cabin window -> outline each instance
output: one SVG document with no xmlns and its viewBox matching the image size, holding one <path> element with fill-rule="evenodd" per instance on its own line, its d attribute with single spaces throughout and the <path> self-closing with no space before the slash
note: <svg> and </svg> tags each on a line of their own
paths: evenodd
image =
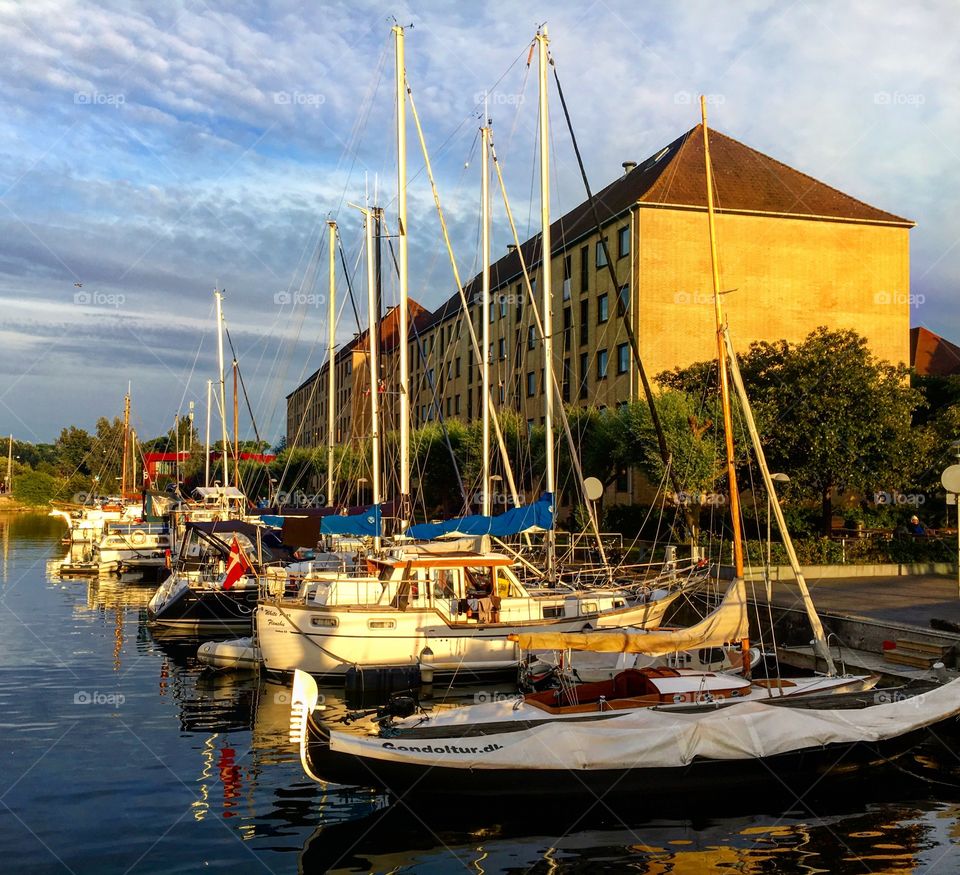
<svg viewBox="0 0 960 875">
<path fill-rule="evenodd" d="M 334 628 L 338 626 L 338 621 L 336 618 L 328 617 L 311 617 L 311 626 L 314 627 Z"/>
<path fill-rule="evenodd" d="M 581 602 L 581 613 L 598 613 L 598 602 Z"/>
<path fill-rule="evenodd" d="M 396 628 L 396 621 L 392 619 L 370 619 L 367 624 L 369 629 L 392 629 Z"/>
<path fill-rule="evenodd" d="M 559 618 L 564 616 L 564 607 L 560 604 L 555 606 L 544 606 L 542 610 L 543 618 L 546 619 L 550 619 Z"/>
<path fill-rule="evenodd" d="M 624 608 L 626 605 L 625 601 L 621 599 L 615 599 L 613 602 L 613 608 L 615 609 L 620 608 Z"/>
</svg>

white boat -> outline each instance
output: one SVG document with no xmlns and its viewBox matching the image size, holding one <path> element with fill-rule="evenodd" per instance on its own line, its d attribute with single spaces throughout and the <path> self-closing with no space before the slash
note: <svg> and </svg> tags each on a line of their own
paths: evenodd
<svg viewBox="0 0 960 875">
<path fill-rule="evenodd" d="M 520 658 L 519 648 L 505 637 L 511 632 L 535 630 L 579 631 L 583 629 L 622 626 L 651 627 L 659 625 L 665 613 L 683 589 L 652 591 L 647 600 L 637 600 L 626 590 L 613 588 L 589 590 L 527 589 L 516 577 L 509 556 L 434 545 L 415 545 L 396 549 L 392 554 L 367 558 L 368 574 L 361 576 L 312 572 L 298 580 L 293 576 L 275 578 L 270 585 L 272 595 L 257 606 L 256 629 L 267 671 L 288 673 L 300 669 L 319 676 L 344 674 L 351 667 L 406 666 L 426 662 L 439 673 L 499 672 L 516 667 Z"/>
<path fill-rule="evenodd" d="M 317 782 L 379 787 L 401 796 L 445 797 L 542 795 L 603 797 L 606 793 L 662 795 L 760 790 L 797 781 L 809 782 L 887 763 L 923 742 L 931 728 L 960 715 L 960 679 L 943 686 L 928 684 L 898 690 L 843 693 L 824 686 L 840 679 L 810 678 L 801 694 L 781 696 L 731 676 L 672 673 L 668 670 L 649 669 L 626 674 L 591 690 L 580 689 L 575 701 L 558 691 L 529 695 L 515 702 L 492 702 L 456 709 L 431 721 L 420 714 L 396 721 L 384 721 L 375 734 L 335 730 L 323 724 L 315 679 L 300 671 L 296 674 L 292 697 L 292 722 L 306 773 Z"/>
<path fill-rule="evenodd" d="M 95 544 L 101 540 L 108 524 L 112 523 L 135 522 L 143 518 L 142 502 L 128 502 L 117 499 L 101 499 L 92 504 L 79 506 L 70 505 L 54 506 L 48 515 L 63 519 L 68 528 L 67 542 L 79 544 Z"/>
<path fill-rule="evenodd" d="M 116 569 L 126 562 L 135 560 L 138 567 L 162 567 L 167 561 L 166 555 L 172 546 L 171 534 L 165 524 L 139 523 L 116 523 L 108 524 L 102 538 L 94 545 L 93 560 L 102 569 Z"/>
</svg>

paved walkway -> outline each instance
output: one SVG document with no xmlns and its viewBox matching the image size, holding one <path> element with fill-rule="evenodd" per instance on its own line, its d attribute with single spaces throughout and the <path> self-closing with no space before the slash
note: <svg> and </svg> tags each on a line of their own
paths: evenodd
<svg viewBox="0 0 960 875">
<path fill-rule="evenodd" d="M 815 604 L 819 612 L 862 617 L 875 620 L 905 623 L 929 629 L 932 617 L 954 623 L 960 628 L 960 591 L 956 577 L 938 576 L 892 576 L 886 577 L 829 578 L 807 581 Z M 773 583 L 773 601 L 777 606 L 802 608 L 797 588 L 788 580 Z M 762 597 L 762 583 L 757 583 L 757 597 Z"/>
</svg>

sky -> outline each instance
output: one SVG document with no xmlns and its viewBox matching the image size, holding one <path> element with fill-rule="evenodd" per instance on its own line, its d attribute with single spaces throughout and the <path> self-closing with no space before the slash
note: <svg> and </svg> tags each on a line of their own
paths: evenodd
<svg viewBox="0 0 960 875">
<path fill-rule="evenodd" d="M 363 232 L 359 213 L 349 205 L 377 201 L 395 226 L 396 163 L 392 23 L 406 27 L 407 71 L 463 278 L 479 267 L 479 131 L 484 93 L 521 236 L 537 231 L 536 72 L 525 65 L 536 26 L 547 22 L 553 55 L 594 190 L 621 173 L 621 161 L 645 159 L 700 121 L 696 95 L 708 94 L 711 126 L 879 208 L 916 220 L 911 236 L 912 321 L 960 342 L 960 88 L 960 34 L 954 3 L 722 0 L 666 4 L 646 2 L 420 3 L 322 2 L 72 2 L 68 0 L 0 0 L 0 433 L 49 442 L 68 424 L 92 429 L 98 417 L 120 415 L 128 383 L 132 384 L 133 422 L 143 437 L 163 433 L 192 400 L 202 429 L 208 381 L 218 373 L 213 289 L 225 288 L 224 313 L 261 434 L 272 442 L 284 432 L 285 395 L 324 361 L 327 220 L 340 223 L 346 262 L 359 295 L 365 279 L 355 268 Z M 409 119 L 410 294 L 431 309 L 455 291 L 413 124 Z M 573 153 L 554 92 L 551 96 L 554 216 L 584 200 Z M 502 208 L 494 201 L 494 256 L 510 242 Z M 357 329 L 349 307 L 337 322 L 341 342 Z"/>
</svg>

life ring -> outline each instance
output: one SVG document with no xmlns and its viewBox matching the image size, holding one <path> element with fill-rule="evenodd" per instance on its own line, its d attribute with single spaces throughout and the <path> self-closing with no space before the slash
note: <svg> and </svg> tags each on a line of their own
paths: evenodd
<svg viewBox="0 0 960 875">
<path fill-rule="evenodd" d="M 146 533 L 141 530 L 136 530 L 131 533 L 130 539 L 131 543 L 136 546 L 140 546 L 146 543 Z"/>
</svg>

